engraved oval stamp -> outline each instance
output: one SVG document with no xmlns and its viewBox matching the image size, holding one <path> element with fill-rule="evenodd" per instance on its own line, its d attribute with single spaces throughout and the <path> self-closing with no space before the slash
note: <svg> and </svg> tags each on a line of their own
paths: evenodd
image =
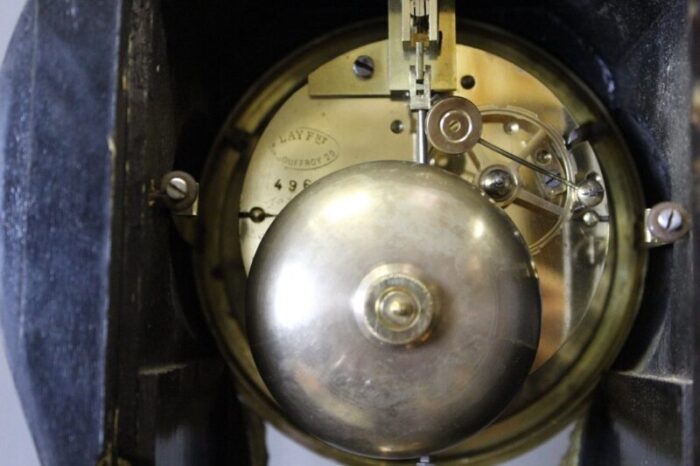
<svg viewBox="0 0 700 466">
<path fill-rule="evenodd" d="M 339 147 L 337 141 L 329 135 L 314 128 L 300 127 L 278 135 L 270 145 L 270 150 L 275 159 L 287 168 L 295 170 L 314 170 L 329 165 L 339 157 Z"/>
</svg>

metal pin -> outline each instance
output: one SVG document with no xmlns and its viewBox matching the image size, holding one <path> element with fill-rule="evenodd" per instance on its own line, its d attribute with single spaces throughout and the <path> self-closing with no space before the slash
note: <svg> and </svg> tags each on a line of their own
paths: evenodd
<svg viewBox="0 0 700 466">
<path fill-rule="evenodd" d="M 416 162 L 423 164 L 428 164 L 428 156 L 427 139 L 425 130 L 425 126 L 426 110 L 418 110 L 417 115 L 417 133 L 416 135 L 417 139 Z"/>
<path fill-rule="evenodd" d="M 255 223 L 259 223 L 263 222 L 266 218 L 271 217 L 275 217 L 277 214 L 271 214 L 266 212 L 263 208 L 259 207 L 254 207 L 247 211 L 243 211 L 239 212 L 239 218 L 245 219 L 249 219 Z"/>
<path fill-rule="evenodd" d="M 545 169 L 524 159 L 501 148 L 483 139 L 479 139 L 478 143 L 491 150 L 503 156 L 537 172 L 550 177 L 563 183 L 572 188 L 576 188 L 575 184 L 551 171 Z"/>
</svg>

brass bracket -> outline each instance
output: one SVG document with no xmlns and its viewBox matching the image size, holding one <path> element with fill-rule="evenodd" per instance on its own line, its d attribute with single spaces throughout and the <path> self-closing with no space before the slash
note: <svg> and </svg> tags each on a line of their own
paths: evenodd
<svg viewBox="0 0 700 466">
<path fill-rule="evenodd" d="M 159 188 L 154 188 L 149 197 L 150 205 L 161 205 L 170 210 L 175 227 L 182 238 L 190 244 L 194 245 L 197 232 L 197 217 L 199 209 L 199 184 L 190 174 L 180 171 L 172 171 L 165 174 L 161 179 Z"/>
<path fill-rule="evenodd" d="M 410 8 L 413 0 L 389 0 L 388 32 L 389 36 L 388 45 L 383 41 L 374 42 L 357 48 L 325 63 L 308 75 L 308 85 L 309 95 L 313 97 L 371 96 L 388 96 L 393 92 L 407 92 L 411 89 L 407 73 L 415 63 L 415 48 L 410 35 Z M 456 31 L 455 0 L 432 0 L 427 3 L 428 30 L 424 55 L 424 66 L 430 69 L 431 90 L 439 92 L 452 92 L 457 88 L 456 57 Z M 361 57 L 371 57 L 373 65 L 370 76 L 358 77 L 353 71 L 353 64 Z"/>
<path fill-rule="evenodd" d="M 457 85 L 456 68 L 456 25 L 455 0 L 429 0 L 427 4 L 428 27 L 427 46 L 424 51 L 424 64 L 431 69 L 431 87 L 433 91 L 444 92 L 450 92 L 455 90 Z M 389 7 L 388 28 L 389 32 L 388 51 L 388 70 L 389 90 L 393 92 L 408 90 L 409 83 L 406 77 L 406 72 L 415 61 L 415 37 L 410 37 L 410 11 L 414 3 L 419 3 L 423 0 L 389 0 Z"/>
</svg>

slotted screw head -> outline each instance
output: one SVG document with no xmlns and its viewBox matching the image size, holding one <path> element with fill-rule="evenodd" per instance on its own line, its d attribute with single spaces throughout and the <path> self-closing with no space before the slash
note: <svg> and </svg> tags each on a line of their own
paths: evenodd
<svg viewBox="0 0 700 466">
<path fill-rule="evenodd" d="M 655 241 L 667 244 L 675 241 L 686 235 L 690 228 L 690 217 L 686 210 L 679 204 L 672 202 L 663 202 L 654 206 L 649 210 L 647 222 L 647 230 Z"/>
<path fill-rule="evenodd" d="M 193 205 L 198 196 L 198 185 L 194 178 L 186 172 L 182 171 L 172 171 L 165 174 L 161 179 L 160 184 L 159 193 L 166 206 L 179 212 L 184 210 Z"/>
<path fill-rule="evenodd" d="M 681 230 L 683 227 L 683 215 L 677 208 L 669 207 L 660 210 L 657 216 L 657 222 L 660 228 L 668 232 L 673 232 Z"/>
<path fill-rule="evenodd" d="M 176 201 L 180 201 L 186 198 L 188 193 L 188 186 L 187 181 L 180 177 L 172 177 L 168 182 L 166 189 L 166 194 L 171 200 Z"/>
<path fill-rule="evenodd" d="M 357 57 L 353 64 L 353 71 L 356 76 L 363 79 L 369 79 L 373 75 L 375 68 L 374 60 L 370 56 L 362 55 Z"/>
</svg>

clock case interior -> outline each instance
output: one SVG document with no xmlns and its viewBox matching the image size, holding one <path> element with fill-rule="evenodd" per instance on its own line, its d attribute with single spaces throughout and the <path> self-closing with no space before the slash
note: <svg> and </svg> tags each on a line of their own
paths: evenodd
<svg viewBox="0 0 700 466">
<path fill-rule="evenodd" d="M 195 287 L 190 247 L 173 228 L 169 214 L 154 207 L 145 194 L 167 170 L 178 169 L 200 176 L 212 144 L 235 103 L 269 68 L 299 47 L 349 24 L 386 16 L 384 2 L 332 3 L 310 0 L 301 8 L 289 2 L 123 2 L 118 31 L 104 30 L 123 44 L 113 63 L 119 70 L 118 121 L 113 140 L 116 149 L 113 163 L 112 230 L 109 307 L 98 317 L 109 325 L 104 385 L 95 379 L 94 391 L 103 394 L 105 417 L 94 458 L 108 450 L 108 458 L 128 458 L 136 464 L 163 464 L 175 456 L 187 464 L 261 463 L 265 458 L 260 421 L 241 408 L 234 383 L 205 323 Z M 691 196 L 690 144 L 687 117 L 690 83 L 690 27 L 686 1 L 635 2 L 594 0 L 583 2 L 566 0 L 558 2 L 475 1 L 458 7 L 458 14 L 466 19 L 496 26 L 546 51 L 586 84 L 600 100 L 624 136 L 640 177 L 647 206 L 670 199 L 688 206 Z M 691 399 L 693 354 L 693 286 L 691 242 L 685 240 L 669 248 L 651 249 L 640 309 L 630 335 L 612 369 L 593 396 L 576 455 L 582 464 L 638 463 L 640 458 L 660 464 L 690 461 L 693 448 Z M 225 135 L 232 147 L 245 150 L 245 139 L 234 133 Z M 52 444 L 41 435 L 36 438 L 40 449 Z M 181 443 L 167 440 L 174 431 L 181 432 Z M 64 34 L 66 50 L 70 45 L 70 31 Z M 57 395 L 57 406 L 65 401 Z"/>
<path fill-rule="evenodd" d="M 659 171 L 660 165 L 669 154 L 678 154 L 678 146 L 683 139 L 665 138 L 655 141 L 646 134 L 654 132 L 640 124 L 639 114 L 649 115 L 649 111 L 655 107 L 669 105 L 673 96 L 659 88 L 659 81 L 654 84 L 648 80 L 614 79 L 615 73 L 619 76 L 632 72 L 634 66 L 649 66 L 649 56 L 639 56 L 639 63 L 630 60 L 635 53 L 630 51 L 631 57 L 616 56 L 620 63 L 614 63 L 612 47 L 607 49 L 611 57 L 608 62 L 600 58 L 605 52 L 590 53 L 593 49 L 590 44 L 577 44 L 580 32 L 576 32 L 551 19 L 556 13 L 556 9 L 540 7 L 519 7 L 504 4 L 502 8 L 484 7 L 466 11 L 458 6 L 458 15 L 486 22 L 505 29 L 514 34 L 513 40 L 518 41 L 519 37 L 540 47 L 560 61 L 590 88 L 607 108 L 616 124 L 621 130 L 634 159 L 636 167 L 641 177 L 647 204 L 668 197 L 674 184 L 667 180 L 662 180 Z M 223 96 L 208 96 L 209 103 L 218 109 L 220 121 L 224 121 L 223 116 L 240 96 L 246 84 L 251 85 L 254 93 L 260 77 L 272 65 L 280 61 L 285 55 L 309 41 L 334 29 L 333 24 L 340 28 L 347 27 L 350 18 L 362 20 L 372 16 L 380 16 L 385 13 L 379 9 L 372 15 L 357 17 L 357 11 L 339 12 L 337 8 L 322 8 L 306 11 L 317 19 L 305 23 L 319 28 L 313 37 L 308 28 L 289 28 L 290 40 L 285 42 L 286 48 L 269 39 L 275 34 L 257 34 L 255 42 L 248 47 L 258 51 L 254 56 L 236 59 L 231 64 L 237 71 L 221 69 L 217 81 L 217 89 Z M 649 330 L 649 325 L 660 324 L 643 318 L 649 307 L 643 304 L 638 322 L 632 332 L 632 337 L 617 364 L 621 367 L 633 367 L 635 360 L 648 353 L 650 341 L 643 341 L 641 337 L 649 338 L 659 330 Z M 175 159 L 175 168 L 186 170 L 200 175 L 206 152 L 199 150 L 194 158 L 190 149 Z M 645 295 L 657 295 L 653 288 L 658 281 L 653 278 L 660 268 L 655 261 L 668 253 L 654 251 L 650 254 L 649 277 L 646 282 Z M 246 150 L 247 141 L 244 135 L 233 132 L 224 135 L 226 143 L 239 150 Z M 641 90 L 634 88 L 645 84 L 650 86 L 649 93 L 643 93 L 644 99 L 635 98 Z M 519 24 L 514 13 L 514 9 L 522 13 L 527 20 Z M 294 12 L 281 7 L 281 16 L 293 17 Z M 680 181 L 688 176 L 684 173 L 673 179 L 681 190 Z M 681 73 L 675 73 L 663 79 L 681 79 Z M 613 376 L 612 381 L 623 384 L 629 382 L 621 378 Z M 183 264 L 182 268 L 178 267 L 180 274 L 186 275 L 187 265 Z M 189 259 L 185 250 L 180 257 L 185 264 Z M 266 47 L 275 51 L 268 54 L 258 53 Z M 641 11 L 637 11 L 633 17 L 642 22 Z M 562 8 L 562 15 L 570 14 L 571 9 Z M 669 73 L 660 64 L 656 64 L 659 71 Z M 664 144 L 670 145 L 663 152 L 658 149 Z M 672 167 L 671 160 L 666 159 L 665 163 Z M 369 6 L 361 12 L 369 14 Z M 183 62 L 177 61 L 175 66 L 183 66 Z M 672 118 L 673 114 L 666 114 L 665 118 Z M 570 48 L 566 49 L 560 44 L 567 44 Z M 181 286 L 187 286 L 192 284 L 188 281 Z M 242 65 L 246 73 L 239 72 Z M 202 140 L 200 148 L 207 145 Z M 669 331 L 670 327 L 664 326 L 664 330 Z M 227 109 L 223 102 L 231 105 Z M 215 131 L 214 127 L 209 127 L 209 131 Z M 260 57 L 270 57 L 267 61 Z M 213 113 L 207 112 L 210 119 Z M 657 97 L 652 100 L 651 93 Z M 239 93 L 232 93 L 233 88 Z M 592 19 L 589 27 L 593 27 Z M 180 241 L 173 239 L 176 244 Z"/>
</svg>

